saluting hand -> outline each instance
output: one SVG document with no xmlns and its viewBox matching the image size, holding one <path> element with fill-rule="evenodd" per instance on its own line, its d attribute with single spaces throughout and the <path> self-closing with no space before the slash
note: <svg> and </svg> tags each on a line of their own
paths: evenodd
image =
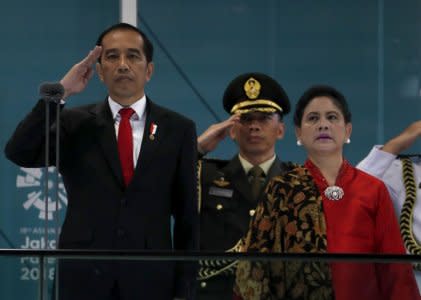
<svg viewBox="0 0 421 300">
<path fill-rule="evenodd" d="M 86 87 L 94 72 L 93 65 L 100 56 L 102 51 L 102 46 L 95 46 L 83 60 L 73 66 L 61 80 L 60 82 L 63 86 L 65 90 L 64 99 L 74 94 L 76 94 L 84 90 Z"/>
<path fill-rule="evenodd" d="M 386 143 L 382 149 L 384 151 L 397 155 L 403 151 L 407 149 L 415 142 L 418 137 L 421 137 L 421 120 L 420 120 L 413 123 L 409 126 L 400 134 Z"/>
<path fill-rule="evenodd" d="M 217 146 L 229 133 L 230 128 L 236 123 L 239 122 L 240 117 L 237 113 L 231 116 L 231 117 L 224 121 L 216 124 L 211 125 L 206 131 L 199 136 L 197 140 L 199 151 L 203 154 L 207 153 L 214 150 Z"/>
</svg>

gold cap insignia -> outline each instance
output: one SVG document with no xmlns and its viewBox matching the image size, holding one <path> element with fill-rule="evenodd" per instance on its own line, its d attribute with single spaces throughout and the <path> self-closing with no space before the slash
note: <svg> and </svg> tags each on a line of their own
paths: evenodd
<svg viewBox="0 0 421 300">
<path fill-rule="evenodd" d="M 261 88 L 261 84 L 255 78 L 251 77 L 245 82 L 244 86 L 244 90 L 247 96 L 251 99 L 255 99 L 259 96 Z"/>
</svg>

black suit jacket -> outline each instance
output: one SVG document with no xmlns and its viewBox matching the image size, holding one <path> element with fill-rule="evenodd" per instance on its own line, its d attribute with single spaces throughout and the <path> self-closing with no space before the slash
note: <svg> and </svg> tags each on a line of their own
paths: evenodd
<svg viewBox="0 0 421 300">
<path fill-rule="evenodd" d="M 97 249 L 198 250 L 198 216 L 196 180 L 196 135 L 194 123 L 183 116 L 159 106 L 147 99 L 145 131 L 135 172 L 131 183 L 125 188 L 119 160 L 114 123 L 107 100 L 101 103 L 68 109 L 61 107 L 60 120 L 60 170 L 68 196 L 68 206 L 59 241 L 59 248 Z M 190 279 L 188 270 L 171 265 L 166 267 L 151 263 L 139 265 L 135 263 L 122 265 L 98 264 L 91 269 L 82 267 L 80 271 L 82 281 L 67 287 L 70 291 L 86 281 L 91 281 L 90 286 L 106 289 L 120 279 L 120 289 L 130 291 L 135 299 L 138 290 L 142 291 L 142 299 L 170 299 L 174 296 L 186 296 Z M 42 167 L 45 162 L 45 102 L 40 100 L 29 115 L 20 123 L 6 146 L 6 156 L 18 165 L 26 167 Z M 51 136 L 50 165 L 54 164 L 57 153 L 55 147 L 55 119 L 56 103 L 50 103 Z M 151 123 L 158 125 L 154 138 L 151 140 L 149 131 Z M 92 276 L 84 277 L 83 272 L 92 272 Z M 175 222 L 172 236 L 171 216 Z M 147 291 L 154 293 L 148 297 Z M 104 279 L 98 281 L 98 276 Z"/>
<path fill-rule="evenodd" d="M 252 198 L 251 186 L 239 159 L 237 155 L 229 161 L 213 159 L 202 159 L 201 164 L 200 181 L 201 185 L 200 234 L 200 249 L 204 251 L 236 251 L 235 247 L 248 231 L 250 221 L 258 202 Z M 212 261 L 202 262 L 199 276 L 198 299 L 232 299 L 232 292 L 235 268 L 232 261 Z M 276 158 L 269 170 L 265 181 L 264 186 L 275 176 L 280 175 L 287 169 L 286 164 Z M 263 188 L 260 197 L 263 197 Z"/>
</svg>

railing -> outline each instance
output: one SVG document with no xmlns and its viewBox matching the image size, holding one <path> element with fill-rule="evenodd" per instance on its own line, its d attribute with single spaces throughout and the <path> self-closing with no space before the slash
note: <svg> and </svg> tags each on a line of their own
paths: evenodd
<svg viewBox="0 0 421 300">
<path fill-rule="evenodd" d="M 109 250 L 71 250 L 67 249 L 53 250 L 11 249 L 0 249 L 0 264 L 2 268 L 1 273 L 8 274 L 7 278 L 3 275 L 2 281 L 4 285 L 0 291 L 0 299 L 35 299 L 42 300 L 59 299 L 60 291 L 57 287 L 56 271 L 60 262 L 82 263 L 88 261 L 97 261 L 102 264 L 106 261 L 118 262 L 122 261 L 129 262 L 146 262 L 170 264 L 176 262 L 189 264 L 200 261 L 217 262 L 233 262 L 237 261 L 264 264 L 281 263 L 285 264 L 296 263 L 306 264 L 311 263 L 331 265 L 344 265 L 348 269 L 351 265 L 354 273 L 361 266 L 361 276 L 369 276 L 366 274 L 367 265 L 404 266 L 414 265 L 421 262 L 421 255 L 402 255 L 384 254 L 380 255 L 368 254 L 357 254 L 349 253 L 345 254 L 295 253 L 236 253 L 214 252 L 193 252 L 189 253 L 174 251 L 131 251 Z M 214 280 L 213 276 L 197 281 L 197 292 L 206 287 L 206 282 Z M 234 277 L 235 270 L 229 276 Z M 355 286 L 355 290 L 359 290 L 360 286 Z M 199 269 L 199 263 L 194 265 Z M 227 276 L 221 274 L 217 276 Z"/>
</svg>

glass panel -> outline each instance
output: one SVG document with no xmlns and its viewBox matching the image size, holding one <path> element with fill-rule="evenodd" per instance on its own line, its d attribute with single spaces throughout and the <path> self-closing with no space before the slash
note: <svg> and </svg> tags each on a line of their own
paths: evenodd
<svg viewBox="0 0 421 300">
<path fill-rule="evenodd" d="M 308 254 L 292 255 L 215 253 L 206 255 L 193 255 L 178 253 L 127 252 L 127 253 L 67 251 L 62 256 L 33 250 L 30 254 L 48 261 L 45 276 L 49 281 L 40 281 L 42 271 L 38 259 L 28 258 L 24 251 L 16 252 L 12 255 L 5 250 L 0 250 L 1 273 L 2 275 L 0 295 L 2 299 L 64 299 L 59 296 L 71 297 L 65 299 L 106 299 L 110 295 L 132 298 L 171 294 L 173 290 L 171 284 L 180 284 L 181 273 L 175 272 L 175 266 L 184 267 L 184 274 L 190 274 L 189 291 L 196 293 L 196 299 L 232 299 L 233 290 L 243 296 L 257 293 L 257 298 L 244 299 L 264 299 L 264 295 L 271 294 L 276 299 L 284 299 L 280 295 L 284 293 L 290 296 L 305 292 L 307 299 L 311 299 L 310 294 L 317 295 L 315 299 L 329 299 L 326 295 L 334 294 L 337 299 L 354 299 L 358 298 L 377 299 L 416 299 L 419 295 L 411 264 L 421 262 L 421 256 L 335 255 Z M 59 284 L 60 288 L 56 294 L 52 279 L 54 272 L 53 263 L 56 258 L 60 260 Z M 200 264 L 201 273 L 195 273 Z M 16 285 L 16 276 L 22 280 Z"/>
<path fill-rule="evenodd" d="M 159 0 L 155 1 L 139 1 L 139 26 L 151 37 L 156 49 L 154 75 L 147 88 L 147 94 L 156 102 L 186 115 L 196 122 L 199 134 L 211 124 L 228 116 L 222 107 L 222 97 L 225 87 L 237 74 L 254 70 L 267 73 L 279 80 L 286 89 L 293 105 L 306 87 L 316 83 L 329 83 L 340 89 L 350 101 L 353 114 L 353 130 L 352 143 L 346 151 L 347 158 L 355 164 L 362 159 L 373 144 L 384 142 L 420 117 L 420 40 L 421 0 L 398 2 L 390 0 L 367 1 L 357 0 L 346 3 L 330 0 L 318 1 L 240 0 L 190 1 Z M 46 80 L 57 80 L 74 63 L 84 56 L 104 28 L 118 21 L 118 0 L 68 1 L 55 5 L 50 1 L 42 0 L 25 4 L 24 10 L 20 2 L 9 1 L 0 12 L 3 22 L 3 70 L 0 79 L 1 102 L 0 117 L 3 132 L 0 147 L 4 148 L 15 127 L 36 102 L 39 84 Z M 23 249 L 55 249 L 66 208 L 66 193 L 60 180 L 55 179 L 53 170 L 20 168 L 2 156 L 0 160 L 0 248 Z M 44 291 L 44 299 L 50 299 L 53 292 L 54 260 L 44 260 L 44 284 L 40 285 L 41 271 L 39 258 L 22 256 L 0 256 L 0 299 L 36 299 Z M 292 115 L 286 116 L 287 134 L 278 149 L 278 155 L 284 160 L 301 162 L 305 156 L 304 151 L 296 151 L 292 119 Z M 87 90 L 66 105 L 73 106 L 103 99 L 107 92 L 95 76 Z M 230 159 L 236 152 L 236 145 L 228 139 L 211 156 Z M 407 152 L 421 154 L 421 142 L 417 141 Z M 51 196 L 46 198 L 44 181 Z"/>
</svg>

